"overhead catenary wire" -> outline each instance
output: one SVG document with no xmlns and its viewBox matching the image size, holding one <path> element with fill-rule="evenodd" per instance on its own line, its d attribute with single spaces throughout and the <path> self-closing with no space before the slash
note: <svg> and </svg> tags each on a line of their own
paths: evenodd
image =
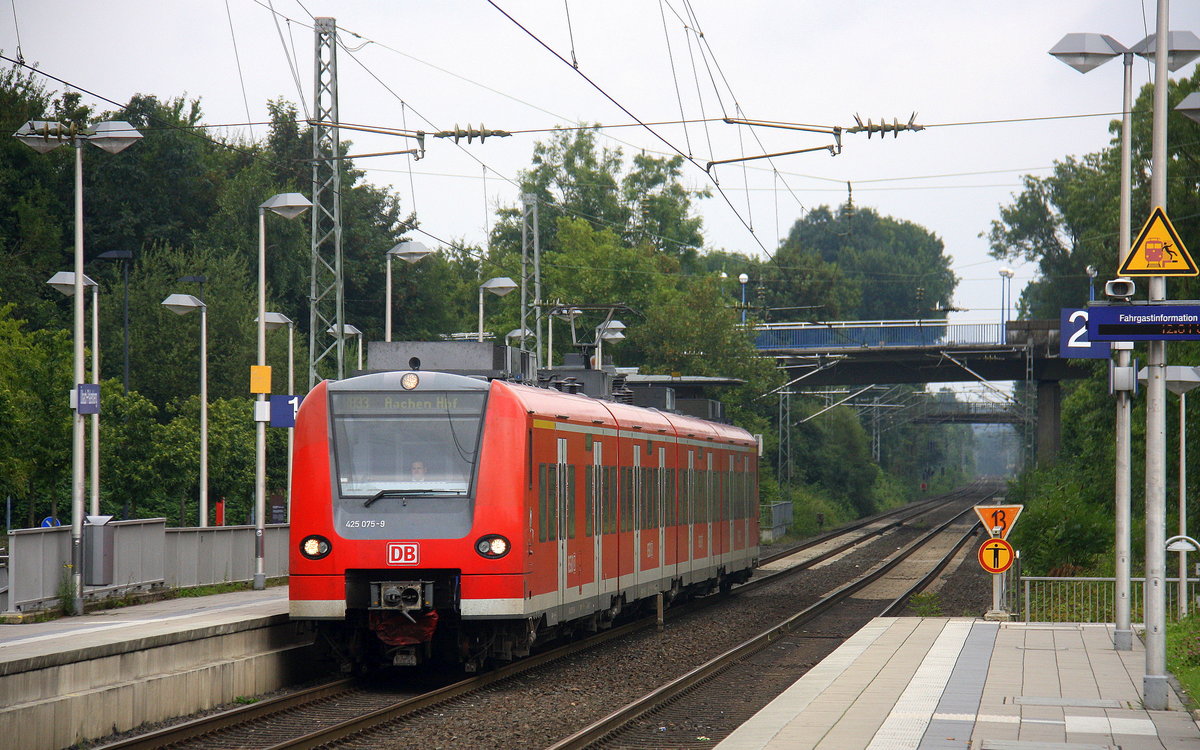
<svg viewBox="0 0 1200 750">
<path fill-rule="evenodd" d="M 692 157 L 686 155 L 672 143 L 652 128 L 646 124 L 595 82 L 581 70 L 575 69 L 578 74 L 602 95 L 628 116 L 643 126 L 645 130 L 666 145 L 674 152 L 695 166 L 701 167 Z M 568 61 L 502 8 L 493 0 L 486 0 L 494 8 L 564 64 L 571 65 Z M 714 187 L 739 220 L 748 230 L 762 251 L 770 258 L 771 254 L 756 235 L 718 184 L 714 182 Z"/>
</svg>

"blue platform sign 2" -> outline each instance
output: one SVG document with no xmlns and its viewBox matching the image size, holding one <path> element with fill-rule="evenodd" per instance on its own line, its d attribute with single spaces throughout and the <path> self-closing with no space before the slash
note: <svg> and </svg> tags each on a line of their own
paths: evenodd
<svg viewBox="0 0 1200 750">
<path fill-rule="evenodd" d="M 294 428 L 296 415 L 303 397 L 298 395 L 271 395 L 270 400 L 270 427 Z"/>
<path fill-rule="evenodd" d="M 100 414 L 100 388 L 99 384 L 85 384 L 78 384 L 77 404 L 78 414 Z"/>
<path fill-rule="evenodd" d="M 1109 358 L 1111 354 L 1111 345 L 1106 341 L 1095 341 L 1089 335 L 1089 309 L 1079 309 L 1065 308 L 1060 310 L 1060 339 L 1059 356 L 1065 358 Z"/>
<path fill-rule="evenodd" d="M 1200 340 L 1200 305 L 1117 305 L 1095 306 L 1089 308 L 1088 335 L 1092 341 L 1177 341 Z"/>
</svg>

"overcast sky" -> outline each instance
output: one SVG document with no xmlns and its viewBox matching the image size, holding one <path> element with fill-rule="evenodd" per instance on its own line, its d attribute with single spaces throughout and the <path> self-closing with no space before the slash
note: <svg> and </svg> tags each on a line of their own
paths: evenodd
<svg viewBox="0 0 1200 750">
<path fill-rule="evenodd" d="M 1119 60 L 1082 76 L 1046 53 L 1067 32 L 1100 32 L 1131 46 L 1155 28 L 1154 0 L 973 0 L 729 2 L 725 0 L 495 0 L 389 0 L 110 0 L 100 3 L 11 0 L 0 7 L 0 49 L 60 79 L 120 103 L 136 93 L 201 98 L 206 122 L 234 124 L 266 120 L 266 100 L 281 97 L 312 108 L 313 16 L 336 17 L 345 49 L 339 51 L 340 119 L 348 123 L 432 130 L 484 123 L 488 128 L 525 131 L 583 122 L 619 125 L 646 123 L 731 116 L 829 126 L 853 126 L 853 116 L 906 120 L 914 113 L 927 130 L 885 140 L 847 134 L 839 157 L 823 151 L 715 168 L 722 194 L 699 203 L 710 247 L 763 256 L 808 208 L 845 202 L 850 181 L 856 204 L 921 224 L 943 239 L 959 279 L 956 320 L 998 322 L 1002 305 L 998 269 L 980 235 L 1017 191 L 1023 174 L 1045 175 L 1056 158 L 1098 150 L 1109 141 L 1109 116 L 1002 123 L 994 121 L 1118 112 L 1122 96 Z M 467 145 L 429 139 L 423 161 L 397 156 L 358 160 L 372 182 L 393 187 L 432 237 L 482 244 L 495 207 L 516 205 L 515 179 L 543 132 Z M 828 135 L 711 123 L 606 129 L 602 144 L 633 152 L 684 153 L 700 165 L 685 167 L 685 182 L 696 189 L 714 187 L 702 167 L 709 161 L 830 144 Z M 406 139 L 354 133 L 353 154 L 408 148 Z M 1200 31 L 1200 3 L 1175 2 L 1171 28 Z M 1012 300 L 1037 269 L 1017 264 Z M 1135 67 L 1135 87 L 1149 81 L 1153 71 L 1140 60 Z M 240 124 L 223 132 L 252 134 Z M 1145 207 L 1135 207 L 1135 232 Z M 84 95 L 101 109 L 111 106 Z"/>
</svg>

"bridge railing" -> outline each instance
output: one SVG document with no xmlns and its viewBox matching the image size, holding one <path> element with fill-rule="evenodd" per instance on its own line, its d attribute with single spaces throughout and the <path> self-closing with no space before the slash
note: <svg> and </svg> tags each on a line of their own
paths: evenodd
<svg viewBox="0 0 1200 750">
<path fill-rule="evenodd" d="M 925 320 L 805 322 L 763 324 L 755 326 L 753 330 L 756 347 L 761 350 L 786 349 L 813 349 L 913 347 L 959 345 L 988 345 L 1003 344 L 1005 340 L 1004 327 L 1001 323 L 953 323 L 937 319 Z"/>
</svg>

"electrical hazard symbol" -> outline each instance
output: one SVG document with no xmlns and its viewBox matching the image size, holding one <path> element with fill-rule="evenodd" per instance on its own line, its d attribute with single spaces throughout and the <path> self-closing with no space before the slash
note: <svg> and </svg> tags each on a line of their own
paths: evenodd
<svg viewBox="0 0 1200 750">
<path fill-rule="evenodd" d="M 1162 208 L 1155 207 L 1149 219 L 1141 231 L 1132 249 L 1117 273 L 1121 276 L 1200 276 L 1200 270 L 1194 262 Z"/>
<path fill-rule="evenodd" d="M 982 568 L 989 573 L 998 574 L 1007 571 L 1013 563 L 1015 556 L 1012 546 L 1006 541 L 999 538 L 993 538 L 985 542 L 978 551 L 978 558 Z"/>
</svg>

